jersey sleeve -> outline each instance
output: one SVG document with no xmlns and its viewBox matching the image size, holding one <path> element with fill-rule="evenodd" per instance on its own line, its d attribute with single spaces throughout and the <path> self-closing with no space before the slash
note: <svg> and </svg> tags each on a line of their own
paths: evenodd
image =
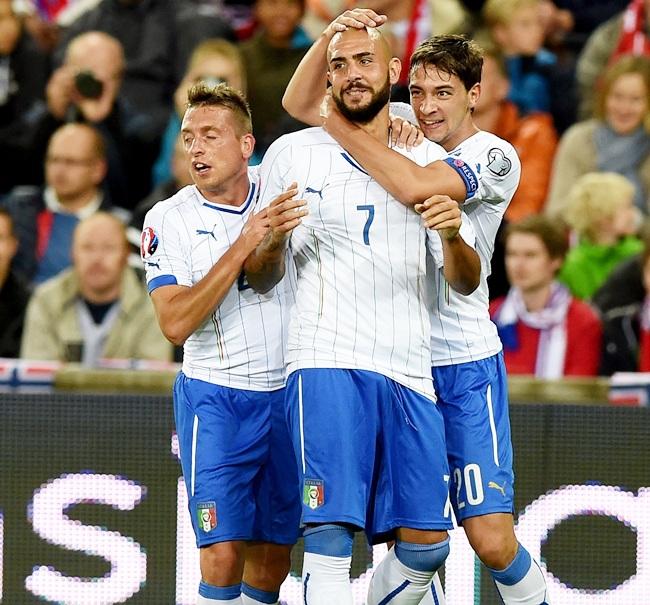
<svg viewBox="0 0 650 605">
<path fill-rule="evenodd" d="M 432 257 L 437 268 L 442 268 L 444 265 L 443 251 L 442 244 L 439 233 L 433 229 L 427 229 L 427 248 Z M 469 219 L 464 212 L 461 211 L 462 221 L 459 233 L 463 240 L 472 248 L 476 248 L 476 234 Z"/>
<path fill-rule="evenodd" d="M 480 155 L 479 166 L 481 173 L 479 186 L 476 197 L 482 201 L 491 204 L 509 203 L 514 195 L 519 184 L 521 173 L 521 163 L 514 147 L 509 143 L 500 139 L 494 141 L 488 141 Z"/>
<path fill-rule="evenodd" d="M 148 212 L 145 217 L 141 240 L 141 256 L 145 269 L 147 286 L 149 293 L 159 287 L 166 285 L 173 285 L 192 286 L 192 276 L 190 262 L 189 238 L 181 215 L 176 207 L 167 207 L 163 204 L 158 204 Z"/>
<path fill-rule="evenodd" d="M 291 182 L 290 180 L 293 163 L 292 158 L 294 149 L 289 138 L 284 136 L 276 140 L 268 149 L 263 158 L 259 168 L 260 188 L 259 208 L 262 209 L 268 207 L 272 200 L 278 195 L 287 189 Z"/>
</svg>

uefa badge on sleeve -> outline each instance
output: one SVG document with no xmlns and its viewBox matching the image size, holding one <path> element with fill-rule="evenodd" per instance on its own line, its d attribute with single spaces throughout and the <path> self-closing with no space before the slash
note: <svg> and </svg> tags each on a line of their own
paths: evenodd
<svg viewBox="0 0 650 605">
<path fill-rule="evenodd" d="M 216 504 L 214 501 L 197 503 L 198 522 L 201 529 L 206 533 L 216 528 L 217 524 Z"/>
<path fill-rule="evenodd" d="M 303 496 L 303 501 L 306 506 L 313 510 L 323 505 L 324 501 L 324 483 L 322 480 L 312 479 L 304 479 Z"/>
</svg>

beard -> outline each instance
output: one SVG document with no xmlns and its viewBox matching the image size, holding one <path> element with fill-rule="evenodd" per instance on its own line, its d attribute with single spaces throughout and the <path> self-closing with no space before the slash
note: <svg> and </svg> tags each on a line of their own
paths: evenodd
<svg viewBox="0 0 650 605">
<path fill-rule="evenodd" d="M 389 102 L 391 87 L 390 81 L 387 75 L 385 83 L 379 90 L 373 92 L 372 96 L 368 104 L 362 107 L 348 107 L 345 103 L 341 95 L 347 90 L 351 88 L 363 88 L 367 90 L 371 90 L 369 87 L 359 86 L 352 84 L 338 94 L 333 94 L 333 98 L 338 109 L 345 118 L 352 122 L 357 123 L 366 124 L 373 120 L 381 110 Z"/>
</svg>

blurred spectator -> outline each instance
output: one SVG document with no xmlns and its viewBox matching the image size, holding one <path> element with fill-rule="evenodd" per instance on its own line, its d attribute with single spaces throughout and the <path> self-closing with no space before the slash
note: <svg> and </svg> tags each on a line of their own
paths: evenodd
<svg viewBox="0 0 650 605">
<path fill-rule="evenodd" d="M 305 126 L 289 117 L 282 107 L 282 97 L 286 87 L 298 64 L 306 52 L 310 42 L 299 27 L 304 10 L 304 0 L 255 0 L 254 12 L 261 31 L 252 38 L 241 44 L 241 49 L 246 73 L 247 95 L 253 118 L 253 132 L 256 139 L 256 152 L 261 155 L 278 136 Z"/>
<path fill-rule="evenodd" d="M 521 181 L 516 193 L 505 214 L 505 220 L 512 222 L 541 211 L 547 196 L 553 159 L 557 143 L 557 136 L 550 113 L 542 112 L 535 112 L 525 116 L 521 116 L 515 104 L 507 99 L 510 85 L 502 58 L 494 46 L 485 48 L 481 84 L 481 93 L 473 115 L 474 121 L 479 128 L 493 133 L 509 142 L 514 146 L 521 161 Z"/>
<path fill-rule="evenodd" d="M 172 349 L 159 330 L 154 311 L 143 286 L 134 271 L 127 266 L 128 250 L 124 227 L 120 220 L 110 214 L 99 212 L 79 223 L 74 233 L 73 250 L 73 267 L 38 287 L 28 305 L 21 348 L 21 358 L 81 362 L 87 366 L 96 366 L 101 358 L 171 360 Z"/>
<path fill-rule="evenodd" d="M 557 58 L 550 52 L 542 47 L 544 42 L 544 27 L 540 17 L 540 0 L 487 0 L 483 8 L 483 18 L 491 36 L 503 53 L 511 86 L 508 99 L 515 103 L 522 114 L 538 111 L 550 112 L 551 107 L 550 75 Z"/>
<path fill-rule="evenodd" d="M 154 119 L 159 131 L 163 129 L 170 109 L 173 92 L 182 75 L 192 50 L 201 40 L 211 37 L 233 38 L 232 30 L 221 17 L 216 6 L 208 7 L 184 0 L 101 0 L 96 6 L 81 14 L 64 32 L 55 56 L 56 60 L 60 62 L 69 42 L 80 34 L 91 31 L 102 31 L 118 39 L 123 47 L 125 56 L 124 79 L 122 94 L 138 111 L 146 112 Z"/>
<path fill-rule="evenodd" d="M 603 84 L 598 94 L 598 101 L 593 119 L 577 123 L 567 130 L 560 140 L 553 167 L 549 197 L 545 211 L 553 215 L 561 213 L 568 191 L 581 175 L 596 171 L 612 171 L 626 176 L 635 186 L 634 203 L 645 214 L 649 214 L 648 200 L 650 189 L 650 58 L 627 56 L 608 68 L 603 78 Z"/>
<path fill-rule="evenodd" d="M 12 216 L 19 243 L 18 254 L 14 262 L 15 271 L 27 282 L 39 283 L 56 275 L 71 264 L 70 252 L 73 231 L 79 220 L 89 216 L 100 209 L 108 209 L 111 204 L 100 187 L 106 173 L 106 161 L 104 143 L 98 131 L 91 126 L 83 124 L 68 124 L 59 128 L 51 137 L 45 158 L 46 187 L 42 188 L 26 187 L 16 188 L 3 203 Z"/>
<path fill-rule="evenodd" d="M 16 137 L 24 127 L 22 122 L 28 109 L 39 99 L 43 98 L 49 70 L 49 59 L 23 27 L 22 19 L 12 9 L 12 0 L 0 0 L 0 158 L 3 168 L 0 172 L 0 194 L 8 191 L 15 180 L 17 171 L 26 171 L 23 159 L 19 156 L 20 150 L 15 148 Z"/>
<path fill-rule="evenodd" d="M 151 119 L 145 114 L 135 112 L 131 106 L 119 96 L 124 65 L 124 58 L 122 48 L 118 40 L 102 32 L 88 32 L 74 39 L 68 46 L 65 63 L 52 74 L 46 89 L 47 105 L 33 112 L 31 129 L 27 142 L 32 151 L 32 166 L 40 164 L 49 138 L 56 128 L 66 122 L 82 121 L 94 125 L 101 133 L 105 141 L 108 164 L 107 185 L 114 203 L 124 208 L 130 208 L 150 191 L 150 171 L 158 146 L 158 134 Z"/>
<path fill-rule="evenodd" d="M 169 117 L 164 135 L 162 140 L 160 153 L 153 169 L 153 182 L 155 186 L 171 180 L 171 159 L 180 129 L 187 102 L 187 92 L 189 88 L 200 81 L 204 81 L 209 84 L 224 82 L 235 89 L 246 93 L 246 86 L 245 75 L 242 57 L 238 47 L 226 40 L 220 39 L 209 39 L 199 44 L 195 49 L 190 58 L 187 70 L 174 95 L 174 103 L 175 109 Z"/>
<path fill-rule="evenodd" d="M 594 97 L 599 79 L 609 63 L 624 55 L 650 55 L 649 21 L 650 11 L 650 0 L 632 0 L 624 11 L 613 17 L 598 27 L 589 37 L 578 59 L 576 74 L 580 92 L 580 99 L 579 116 L 583 119 L 589 116 L 592 112 Z"/>
<path fill-rule="evenodd" d="M 29 297 L 29 292 L 22 282 L 10 269 L 11 262 L 17 252 L 18 244 L 13 228 L 13 222 L 9 213 L 0 207 L 0 358 L 14 358 L 19 356 L 20 343 L 25 311 Z"/>
<path fill-rule="evenodd" d="M 143 265 L 140 256 L 140 245 L 144 219 L 147 212 L 159 201 L 169 198 L 183 187 L 193 183 L 189 170 L 189 162 L 180 132 L 176 138 L 173 155 L 170 162 L 171 166 L 171 173 L 168 179 L 160 184 L 145 198 L 134 209 L 127 232 L 128 239 L 133 248 L 133 252 L 137 253 L 137 257 L 134 261 L 133 265 L 139 268 Z"/>
<path fill-rule="evenodd" d="M 569 287 L 572 294 L 581 299 L 590 299 L 616 266 L 625 259 L 641 251 L 644 244 L 634 235 L 638 229 L 639 214 L 633 204 L 634 187 L 628 179 L 616 173 L 590 173 L 580 177 L 569 192 L 564 218 L 577 237 L 579 242 L 570 250 L 557 278 Z"/>
<path fill-rule="evenodd" d="M 643 296 L 641 300 L 625 304 L 621 303 L 611 308 L 602 314 L 604 335 L 603 352 L 601 364 L 601 374 L 608 375 L 622 371 L 633 372 L 637 371 L 650 372 L 650 248 L 646 247 L 638 259 L 634 259 L 641 267 L 641 282 L 643 290 Z"/>
<path fill-rule="evenodd" d="M 531 216 L 518 223 L 509 225 L 506 231 L 506 269 L 512 286 L 506 297 L 495 300 L 490 307 L 492 319 L 496 323 L 504 348 L 504 356 L 508 373 L 534 375 L 539 378 L 554 379 L 574 375 L 593 376 L 597 374 L 601 345 L 601 325 L 596 313 L 586 304 L 572 297 L 568 290 L 554 279 L 568 250 L 564 230 L 545 216 Z"/>
</svg>

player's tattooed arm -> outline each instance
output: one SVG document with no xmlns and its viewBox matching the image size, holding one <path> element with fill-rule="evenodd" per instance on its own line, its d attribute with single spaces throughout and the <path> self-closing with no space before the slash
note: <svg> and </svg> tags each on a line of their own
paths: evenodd
<svg viewBox="0 0 650 605">
<path fill-rule="evenodd" d="M 164 285 L 152 291 L 151 296 L 161 330 L 166 338 L 175 345 L 182 345 L 192 333 L 197 330 L 223 300 L 241 273 L 245 261 L 249 255 L 261 242 L 269 230 L 268 211 L 265 209 L 256 214 L 251 214 L 237 239 L 212 267 L 205 276 L 191 287 L 178 285 Z"/>
<path fill-rule="evenodd" d="M 415 206 L 415 210 L 421 214 L 422 221 L 426 227 L 437 231 L 442 243 L 444 264 L 443 273 L 446 280 L 453 289 L 459 293 L 465 295 L 471 294 L 479 285 L 481 268 L 479 256 L 473 248 L 465 242 L 460 233 L 462 222 L 462 212 L 458 203 L 446 195 L 436 195 Z"/>
<path fill-rule="evenodd" d="M 378 14 L 369 9 L 357 8 L 344 12 L 331 22 L 310 48 L 301 61 L 287 86 L 282 102 L 284 109 L 293 117 L 311 126 L 320 126 L 319 107 L 322 98 L 326 91 L 327 83 L 326 59 L 328 45 L 334 35 L 338 32 L 344 31 L 348 28 L 361 29 L 365 27 L 375 27 L 386 23 L 386 16 Z"/>
<path fill-rule="evenodd" d="M 269 222 L 269 230 L 262 242 L 251 252 L 246 261 L 244 267 L 248 283 L 256 292 L 264 293 L 273 288 L 283 277 L 285 270 L 285 257 L 288 240 L 293 229 L 299 225 L 307 212 L 305 200 L 294 198 L 298 191 L 295 181 L 288 189 L 273 200 L 267 209 Z"/>
</svg>

